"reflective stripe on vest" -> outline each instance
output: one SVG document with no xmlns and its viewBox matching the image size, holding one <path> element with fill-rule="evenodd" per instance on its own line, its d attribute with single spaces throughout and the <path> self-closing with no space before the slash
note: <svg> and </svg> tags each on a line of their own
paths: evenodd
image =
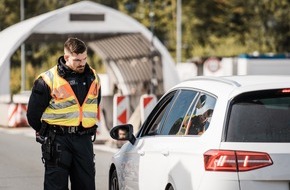
<svg viewBox="0 0 290 190">
<path fill-rule="evenodd" d="M 99 83 L 99 79 L 95 71 L 92 69 L 95 75 L 95 79 L 92 83 L 90 87 L 87 95 L 82 106 L 81 107 L 71 87 L 68 82 L 57 74 L 57 68 L 56 66 L 41 74 L 40 75 L 49 87 L 50 87 L 52 99 L 50 100 L 49 105 L 44 112 L 41 119 L 52 125 L 71 126 L 79 126 L 81 121 L 83 127 L 88 128 L 94 126 L 97 122 L 98 98 L 98 94 L 100 86 Z"/>
</svg>

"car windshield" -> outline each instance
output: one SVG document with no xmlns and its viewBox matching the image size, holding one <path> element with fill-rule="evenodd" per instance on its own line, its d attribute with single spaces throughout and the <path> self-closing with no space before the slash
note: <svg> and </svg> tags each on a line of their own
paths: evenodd
<svg viewBox="0 0 290 190">
<path fill-rule="evenodd" d="M 231 103 L 226 136 L 226 141 L 231 142 L 290 142 L 290 94 L 288 89 L 281 89 L 277 90 L 268 90 L 252 92 L 243 94 L 235 98 Z"/>
</svg>

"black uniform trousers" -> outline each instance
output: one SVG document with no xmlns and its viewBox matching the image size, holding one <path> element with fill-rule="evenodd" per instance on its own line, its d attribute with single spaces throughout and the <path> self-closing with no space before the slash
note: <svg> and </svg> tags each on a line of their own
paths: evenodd
<svg viewBox="0 0 290 190">
<path fill-rule="evenodd" d="M 62 134 L 60 135 L 56 134 L 54 142 L 55 148 L 54 154 L 52 160 L 45 160 L 45 169 L 44 190 L 68 190 L 68 180 L 70 179 L 71 186 L 71 190 L 95 190 L 95 167 L 93 145 L 91 135 L 87 134 L 82 135 L 74 134 Z"/>
</svg>

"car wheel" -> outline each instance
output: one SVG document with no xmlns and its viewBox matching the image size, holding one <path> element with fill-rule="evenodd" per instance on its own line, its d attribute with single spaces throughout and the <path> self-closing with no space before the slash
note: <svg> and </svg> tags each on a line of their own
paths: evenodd
<svg viewBox="0 0 290 190">
<path fill-rule="evenodd" d="M 171 186 L 167 189 L 169 190 L 173 190 L 175 189 Z"/>
<path fill-rule="evenodd" d="M 119 187 L 117 174 L 116 169 L 114 169 L 111 176 L 110 181 L 110 190 L 119 190 Z"/>
</svg>

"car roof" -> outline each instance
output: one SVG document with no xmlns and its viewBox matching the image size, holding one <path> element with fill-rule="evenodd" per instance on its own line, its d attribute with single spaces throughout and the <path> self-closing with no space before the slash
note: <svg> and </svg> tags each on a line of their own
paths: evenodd
<svg viewBox="0 0 290 190">
<path fill-rule="evenodd" d="M 290 88 L 290 76 L 286 75 L 237 75 L 233 76 L 223 76 L 219 77 L 211 76 L 198 76 L 180 83 L 172 88 L 193 88 L 209 92 L 218 96 L 222 96 L 226 95 L 233 96 L 245 92 L 257 90 L 275 89 L 282 88 Z"/>
<path fill-rule="evenodd" d="M 240 84 L 240 86 L 256 85 L 267 84 L 281 83 L 288 82 L 290 85 L 290 76 L 284 75 L 241 75 L 239 76 L 234 76 L 222 77 L 225 79 L 231 80 L 236 82 Z"/>
</svg>

